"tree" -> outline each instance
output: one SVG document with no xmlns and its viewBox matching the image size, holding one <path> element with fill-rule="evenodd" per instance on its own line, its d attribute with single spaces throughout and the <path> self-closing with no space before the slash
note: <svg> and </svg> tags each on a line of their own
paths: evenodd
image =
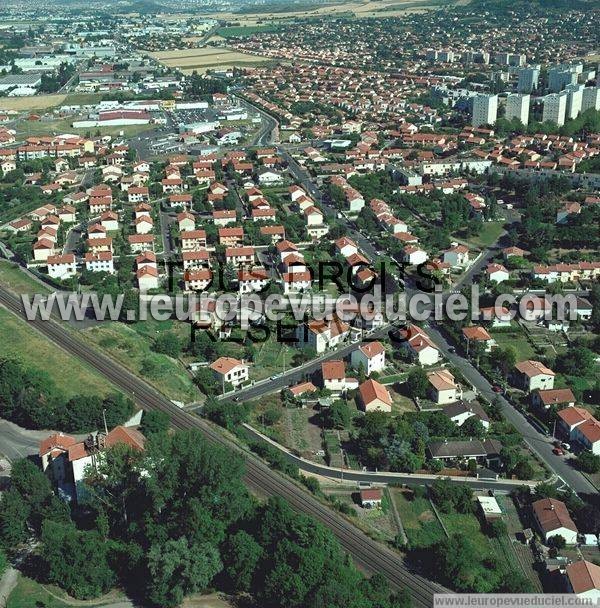
<svg viewBox="0 0 600 608">
<path fill-rule="evenodd" d="M 578 468 L 583 471 L 590 474 L 594 474 L 600 472 L 600 456 L 594 454 L 589 450 L 581 451 L 577 457 L 576 463 Z"/>
<path fill-rule="evenodd" d="M 558 550 L 563 549 L 566 545 L 566 540 L 562 535 L 558 534 L 552 536 L 548 538 L 547 542 L 549 546 Z"/>
<path fill-rule="evenodd" d="M 108 591 L 115 584 L 116 577 L 109 564 L 110 544 L 104 542 L 97 531 L 79 531 L 71 524 L 65 525 L 50 521 L 45 521 L 42 528 L 41 545 L 41 556 L 45 563 L 48 580 L 54 584 L 58 584 L 70 594 L 79 599 L 87 599 L 94 598 Z"/>
<path fill-rule="evenodd" d="M 7 559 L 6 555 L 2 549 L 0 549 L 0 578 L 1 578 L 4 572 L 5 572 L 9 565 L 8 559 Z"/>
<path fill-rule="evenodd" d="M 351 414 L 350 409 L 346 402 L 342 400 L 336 400 L 326 411 L 326 419 L 328 427 L 335 429 L 344 429 L 349 427 L 351 420 Z"/>
<path fill-rule="evenodd" d="M 252 583 L 258 563 L 262 556 L 263 551 L 260 545 L 247 532 L 240 530 L 228 539 L 223 548 L 222 557 L 224 564 L 224 573 L 228 581 L 228 585 L 234 590 L 240 592 L 250 592 Z"/>
<path fill-rule="evenodd" d="M 166 433 L 170 426 L 170 416 L 165 412 L 154 410 L 145 411 L 142 417 L 140 428 L 140 430 L 147 438 L 154 434 L 159 434 Z"/>
<path fill-rule="evenodd" d="M 178 335 L 171 331 L 166 331 L 158 335 L 154 342 L 153 349 L 157 352 L 176 359 L 180 354 L 182 349 L 182 345 Z"/>
<path fill-rule="evenodd" d="M 192 544 L 183 536 L 176 540 L 172 539 L 153 545 L 148 554 L 148 570 L 151 575 L 148 580 L 148 596 L 156 605 L 170 607 L 179 605 L 187 594 L 205 590 L 214 577 L 223 568 L 217 549 L 208 543 Z"/>
<path fill-rule="evenodd" d="M 14 547 L 26 540 L 28 536 L 28 530 L 27 523 L 30 513 L 30 507 L 15 489 L 10 489 L 3 493 L 0 502 L 0 545 L 7 547 Z"/>
<path fill-rule="evenodd" d="M 213 396 L 222 393 L 222 387 L 215 375 L 209 367 L 200 367 L 197 371 L 194 377 L 193 381 L 206 396 Z"/>
<path fill-rule="evenodd" d="M 420 367 L 416 367 L 410 371 L 406 382 L 408 391 L 413 398 L 424 398 L 427 394 L 429 383 L 426 372 Z"/>
<path fill-rule="evenodd" d="M 486 529 L 489 536 L 495 538 L 499 538 L 507 534 L 507 527 L 505 522 L 501 518 L 497 518 L 487 522 Z"/>
</svg>

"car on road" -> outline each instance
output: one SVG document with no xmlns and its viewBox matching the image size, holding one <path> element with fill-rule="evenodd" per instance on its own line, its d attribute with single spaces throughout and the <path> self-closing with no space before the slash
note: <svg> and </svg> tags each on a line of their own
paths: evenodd
<svg viewBox="0 0 600 608">
<path fill-rule="evenodd" d="M 453 346 L 449 346 L 448 348 L 448 352 L 452 353 L 456 353 L 456 348 Z"/>
<path fill-rule="evenodd" d="M 496 393 L 503 393 L 503 388 L 499 385 L 493 385 L 492 387 L 492 391 Z"/>
<path fill-rule="evenodd" d="M 279 378 L 281 374 L 277 374 L 272 376 L 268 379 L 272 380 L 275 380 Z"/>
<path fill-rule="evenodd" d="M 560 447 L 564 450 L 569 451 L 571 448 L 570 444 L 563 442 Z"/>
<path fill-rule="evenodd" d="M 560 448 L 557 447 L 553 449 L 553 453 L 558 456 L 560 456 L 564 455 L 564 451 Z"/>
</svg>

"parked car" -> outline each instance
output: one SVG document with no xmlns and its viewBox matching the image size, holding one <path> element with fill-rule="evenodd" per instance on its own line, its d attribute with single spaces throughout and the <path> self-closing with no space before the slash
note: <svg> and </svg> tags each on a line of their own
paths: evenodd
<svg viewBox="0 0 600 608">
<path fill-rule="evenodd" d="M 503 392 L 503 388 L 499 385 L 493 385 L 492 387 L 492 391 L 496 393 L 501 393 Z"/>
<path fill-rule="evenodd" d="M 557 447 L 553 449 L 553 453 L 558 456 L 560 456 L 564 455 L 564 451 L 561 448 Z"/>
</svg>

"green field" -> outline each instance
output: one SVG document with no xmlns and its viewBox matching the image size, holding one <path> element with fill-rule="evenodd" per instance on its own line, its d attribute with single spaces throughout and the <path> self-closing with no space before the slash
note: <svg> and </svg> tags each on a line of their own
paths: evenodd
<svg viewBox="0 0 600 608">
<path fill-rule="evenodd" d="M 28 293 L 29 294 L 34 294 L 38 293 L 42 294 L 51 292 L 48 288 L 38 282 L 25 272 L 17 265 L 6 260 L 0 260 L 0 284 L 8 288 L 12 291 L 18 294 Z"/>
<path fill-rule="evenodd" d="M 18 318 L 0 306 L 0 332 L 4 339 L 0 341 L 0 357 L 15 357 L 33 368 L 46 371 L 55 382 L 57 387 L 69 397 L 77 394 L 100 395 L 105 395 L 115 390 L 105 379 L 84 363 L 73 357 L 48 340 L 32 328 L 28 326 L 27 322 Z"/>
<path fill-rule="evenodd" d="M 479 249 L 484 249 L 496 242 L 504 230 L 504 222 L 498 221 L 494 222 L 487 222 L 483 223 L 479 234 L 475 236 L 467 237 L 458 232 L 456 236 L 465 240 L 469 243 L 470 246 Z"/>
<path fill-rule="evenodd" d="M 150 327 L 146 324 L 141 324 L 140 331 L 118 322 L 107 322 L 85 331 L 85 336 L 127 367 L 132 371 L 153 385 L 170 399 L 187 403 L 197 400 L 201 396 L 181 363 L 165 355 L 151 351 Z M 164 322 L 163 329 L 170 328 L 170 322 Z"/>
<path fill-rule="evenodd" d="M 216 30 L 215 34 L 227 38 L 240 38 L 249 37 L 259 33 L 264 33 L 277 31 L 277 27 L 269 25 L 265 25 L 263 26 L 241 26 L 223 27 Z"/>
<path fill-rule="evenodd" d="M 534 358 L 535 353 L 534 349 L 528 340 L 524 332 L 518 326 L 514 326 L 514 331 L 506 332 L 505 330 L 499 331 L 490 330 L 490 334 L 497 343 L 498 347 L 505 348 L 510 346 L 514 348 L 517 354 L 517 362 Z"/>
</svg>

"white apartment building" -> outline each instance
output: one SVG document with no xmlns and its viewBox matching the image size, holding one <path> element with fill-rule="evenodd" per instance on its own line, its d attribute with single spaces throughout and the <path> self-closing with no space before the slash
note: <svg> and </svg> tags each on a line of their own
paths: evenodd
<svg viewBox="0 0 600 608">
<path fill-rule="evenodd" d="M 526 93 L 524 94 L 532 93 L 534 89 L 538 89 L 540 70 L 540 66 L 530 66 L 519 70 L 517 89 L 518 93 Z"/>
<path fill-rule="evenodd" d="M 568 93 L 563 92 L 550 94 L 543 98 L 543 115 L 542 122 L 550 122 L 560 126 L 564 125 L 566 116 Z"/>
<path fill-rule="evenodd" d="M 568 92 L 566 119 L 574 119 L 579 115 L 582 109 L 583 92 L 585 87 L 582 85 L 576 84 L 574 85 L 568 85 L 565 90 Z"/>
<path fill-rule="evenodd" d="M 498 95 L 479 95 L 473 98 L 473 104 L 472 127 L 478 127 L 489 124 L 492 125 L 496 122 L 498 106 Z"/>
<path fill-rule="evenodd" d="M 582 102 L 581 111 L 584 112 L 590 109 L 600 110 L 600 87 L 586 87 L 583 91 L 582 98 Z"/>
<path fill-rule="evenodd" d="M 530 95 L 528 94 L 509 94 L 507 98 L 505 118 L 509 120 L 516 118 L 524 125 L 528 124 L 529 115 Z"/>
</svg>

